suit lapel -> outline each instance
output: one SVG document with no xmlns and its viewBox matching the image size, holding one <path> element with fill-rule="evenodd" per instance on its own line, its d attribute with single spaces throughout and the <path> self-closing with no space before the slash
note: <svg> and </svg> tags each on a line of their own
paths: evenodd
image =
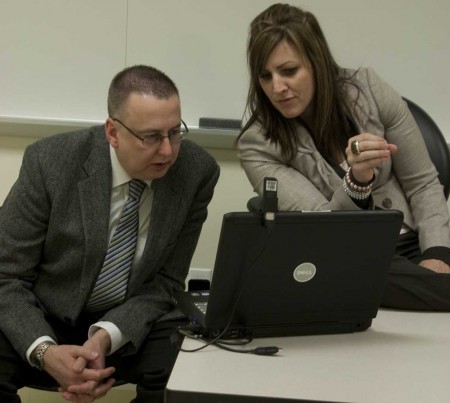
<svg viewBox="0 0 450 403">
<path fill-rule="evenodd" d="M 87 177 L 78 183 L 78 187 L 85 242 L 85 254 L 83 268 L 83 279 L 82 288 L 87 287 L 89 291 L 101 268 L 108 242 L 108 237 L 110 206 L 112 174 L 108 143 L 105 141 L 95 145 L 84 165 Z"/>
<path fill-rule="evenodd" d="M 112 175 L 109 147 L 102 130 L 102 135 L 96 135 L 96 143 L 85 163 L 86 178 L 78 183 L 82 219 L 86 244 L 81 288 L 80 293 L 89 293 L 101 269 L 108 244 L 110 206 Z M 170 239 L 173 229 L 179 222 L 178 215 L 182 201 L 181 197 L 183 184 L 177 182 L 177 166 L 174 166 L 164 177 L 153 182 L 153 188 L 154 194 L 148 235 L 140 263 L 131 272 L 128 285 L 128 289 L 136 289 L 146 280 L 151 272 L 157 269 L 157 264 L 170 242 L 174 243 L 175 239 Z"/>
<path fill-rule="evenodd" d="M 180 192 L 176 182 L 176 177 L 172 171 L 172 175 L 168 174 L 163 178 L 154 181 L 153 186 L 154 194 L 148 235 L 141 261 L 137 267 L 132 270 L 128 285 L 129 289 L 135 289 L 148 277 L 149 273 L 158 268 L 157 263 L 171 241 L 170 236 L 173 232 L 173 226 L 180 222 L 177 217 L 182 201 Z"/>
</svg>

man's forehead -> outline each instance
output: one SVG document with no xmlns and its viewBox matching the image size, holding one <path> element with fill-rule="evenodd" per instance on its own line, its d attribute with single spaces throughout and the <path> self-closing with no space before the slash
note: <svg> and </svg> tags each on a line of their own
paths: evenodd
<svg viewBox="0 0 450 403">
<path fill-rule="evenodd" d="M 124 104 L 125 109 L 135 109 L 140 107 L 155 108 L 167 107 L 174 108 L 180 108 L 180 100 L 177 94 L 172 95 L 166 98 L 162 98 L 151 94 L 131 92 L 128 97 Z"/>
<path fill-rule="evenodd" d="M 128 104 L 132 104 L 138 102 L 149 101 L 157 103 L 159 102 L 161 103 L 174 102 L 174 101 L 179 103 L 180 102 L 178 94 L 174 93 L 174 94 L 167 97 L 163 97 L 157 96 L 151 93 L 140 92 L 132 91 L 128 96 L 126 102 Z"/>
<path fill-rule="evenodd" d="M 131 93 L 124 108 L 125 119 L 129 121 L 135 121 L 141 125 L 157 127 L 175 126 L 181 122 L 181 110 L 179 98 L 176 94 L 167 98 L 158 98 L 151 94 Z"/>
</svg>

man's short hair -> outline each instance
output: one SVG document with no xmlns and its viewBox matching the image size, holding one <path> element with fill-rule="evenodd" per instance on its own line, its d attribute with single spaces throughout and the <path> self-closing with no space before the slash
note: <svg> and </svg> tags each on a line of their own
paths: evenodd
<svg viewBox="0 0 450 403">
<path fill-rule="evenodd" d="M 174 95 L 178 95 L 178 89 L 172 80 L 163 72 L 153 67 L 144 65 L 137 65 L 126 68 L 117 74 L 113 79 L 109 87 L 107 104 L 109 117 L 119 117 L 123 113 L 124 106 L 130 94 L 134 92 L 147 95 L 151 95 L 160 99 L 167 99 Z"/>
</svg>

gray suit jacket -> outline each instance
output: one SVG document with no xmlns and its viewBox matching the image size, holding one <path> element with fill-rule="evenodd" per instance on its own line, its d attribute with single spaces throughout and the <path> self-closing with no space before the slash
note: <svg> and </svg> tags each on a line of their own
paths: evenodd
<svg viewBox="0 0 450 403">
<path fill-rule="evenodd" d="M 38 141 L 26 149 L 19 177 L 4 202 L 0 216 L 0 327 L 22 357 L 34 340 L 43 335 L 55 336 L 44 315 L 51 315 L 69 324 L 75 324 L 95 284 L 107 249 L 111 186 L 111 166 L 108 143 L 102 127 L 94 127 L 86 130 L 58 135 Z M 153 182 L 154 196 L 148 237 L 141 261 L 131 272 L 125 302 L 107 313 L 102 320 L 112 321 L 132 341 L 126 345 L 130 353 L 136 351 L 150 330 L 153 322 L 181 316 L 175 309 L 171 297 L 175 290 L 182 290 L 189 267 L 219 174 L 219 167 L 210 155 L 192 142 L 184 140 L 177 161 L 164 177 Z"/>
<path fill-rule="evenodd" d="M 437 172 L 429 157 L 423 138 L 406 104 L 399 95 L 370 69 L 360 69 L 354 78 L 363 93 L 358 96 L 354 86 L 348 86 L 348 95 L 351 100 L 357 100 L 356 114 L 359 121 L 359 133 L 367 132 L 386 138 L 388 142 L 396 144 L 399 150 L 391 159 L 375 170 L 376 179 L 373 185 L 373 207 L 384 209 L 396 209 L 404 212 L 404 223 L 417 232 L 422 252 L 432 247 L 439 246 L 450 247 L 450 233 L 448 209 Z M 299 146 L 294 160 L 288 164 L 283 160 L 280 149 L 265 138 L 260 127 L 254 124 L 241 138 L 238 145 L 238 155 L 245 171 L 256 192 L 262 194 L 263 179 L 267 176 L 277 178 L 279 182 L 279 202 L 280 210 L 343 210 L 360 209 L 343 190 L 342 180 L 318 151 L 308 130 L 299 124 L 298 129 Z"/>
</svg>

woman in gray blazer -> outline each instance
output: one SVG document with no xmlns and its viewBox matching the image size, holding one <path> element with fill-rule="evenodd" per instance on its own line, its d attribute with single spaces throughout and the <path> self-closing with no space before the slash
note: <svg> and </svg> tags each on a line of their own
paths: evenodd
<svg viewBox="0 0 450 403">
<path fill-rule="evenodd" d="M 407 309 L 432 310 L 450 310 L 450 233 L 448 209 L 438 174 L 430 159 L 421 134 L 406 104 L 397 93 L 370 69 L 351 70 L 342 68 L 335 62 L 316 18 L 310 13 L 286 4 L 275 4 L 256 17 L 251 24 L 247 52 L 250 80 L 247 104 L 249 119 L 242 130 L 237 143 L 240 161 L 255 191 L 262 195 L 263 177 L 277 177 L 279 184 L 279 210 L 321 210 L 396 209 L 404 213 L 404 222 L 383 299 L 383 306 Z"/>
</svg>

